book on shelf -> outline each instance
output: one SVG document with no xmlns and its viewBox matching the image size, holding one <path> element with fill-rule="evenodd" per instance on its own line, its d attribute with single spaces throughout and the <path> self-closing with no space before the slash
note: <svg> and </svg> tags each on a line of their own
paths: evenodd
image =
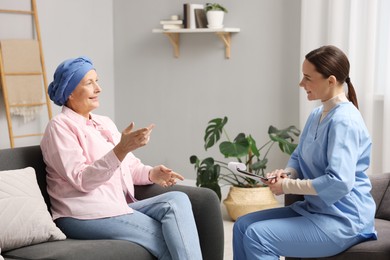
<svg viewBox="0 0 390 260">
<path fill-rule="evenodd" d="M 200 9 L 204 10 L 204 5 L 202 4 L 195 4 L 185 3 L 187 4 L 183 4 L 183 8 L 184 26 L 185 28 L 194 29 L 196 29 L 197 28 L 196 23 L 196 19 L 195 10 Z"/>
<path fill-rule="evenodd" d="M 183 20 L 161 20 L 160 23 L 162 25 L 181 25 L 183 24 Z"/>
<path fill-rule="evenodd" d="M 207 20 L 206 13 L 204 9 L 195 9 L 195 14 L 196 28 L 207 28 Z"/>
<path fill-rule="evenodd" d="M 182 29 L 184 27 L 183 24 L 164 24 L 163 27 L 164 30 L 175 29 Z"/>
</svg>

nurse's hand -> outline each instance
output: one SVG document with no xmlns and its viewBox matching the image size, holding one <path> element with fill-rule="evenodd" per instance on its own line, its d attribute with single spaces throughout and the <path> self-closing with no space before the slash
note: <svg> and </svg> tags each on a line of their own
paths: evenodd
<svg viewBox="0 0 390 260">
<path fill-rule="evenodd" d="M 267 186 L 268 185 L 272 193 L 276 195 L 280 195 L 284 194 L 282 186 L 283 179 L 287 177 L 287 173 L 285 173 L 283 169 L 278 169 L 271 172 L 272 173 L 267 173 L 266 175 L 269 180 L 264 182 Z"/>
<path fill-rule="evenodd" d="M 149 180 L 163 187 L 167 187 L 170 186 L 175 185 L 177 180 L 184 180 L 184 177 L 168 168 L 163 165 L 158 165 L 160 166 L 155 166 L 149 173 Z"/>
<path fill-rule="evenodd" d="M 277 195 L 281 195 L 284 194 L 282 186 L 282 183 L 283 179 L 280 180 L 273 183 L 269 182 L 268 186 L 273 194 Z M 272 181 L 274 181 L 273 179 Z"/>
</svg>

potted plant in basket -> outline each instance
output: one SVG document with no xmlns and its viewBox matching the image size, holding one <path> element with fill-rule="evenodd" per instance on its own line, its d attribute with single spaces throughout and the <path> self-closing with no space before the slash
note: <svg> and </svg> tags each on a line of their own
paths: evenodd
<svg viewBox="0 0 390 260">
<path fill-rule="evenodd" d="M 248 213 L 252 211 L 275 206 L 277 202 L 267 186 L 260 182 L 237 174 L 232 170 L 228 168 L 229 161 L 216 159 L 212 157 L 208 157 L 202 160 L 195 155 L 190 156 L 190 163 L 193 164 L 197 174 L 197 186 L 210 188 L 215 191 L 221 201 L 221 191 L 220 182 L 224 182 L 231 185 L 228 197 L 224 202 L 229 214 L 234 220 L 239 216 Z M 268 154 L 272 147 L 277 144 L 282 152 L 291 155 L 297 145 L 294 141 L 300 134 L 300 130 L 293 126 L 288 127 L 280 130 L 273 126 L 269 127 L 268 132 L 269 140 L 261 146 L 258 145 L 252 136 L 244 133 L 239 133 L 232 142 L 225 128 L 228 121 L 228 117 L 211 119 L 205 129 L 204 143 L 204 147 L 206 151 L 220 141 L 223 135 L 227 139 L 219 144 L 219 151 L 225 158 L 232 159 L 245 165 L 250 173 L 260 176 L 264 176 L 268 161 Z M 238 206 L 244 208 L 233 214 L 229 208 L 229 201 L 232 191 L 249 192 L 249 197 L 256 197 L 253 193 L 258 190 L 262 195 L 263 199 L 268 198 L 269 202 L 266 206 L 262 205 L 260 201 L 251 202 L 245 201 Z M 267 195 L 263 194 L 267 191 Z"/>
<path fill-rule="evenodd" d="M 223 25 L 224 13 L 227 13 L 228 11 L 226 8 L 219 4 L 215 3 L 207 3 L 204 8 L 206 15 L 208 23 L 207 27 L 211 29 L 216 29 L 223 28 Z"/>
</svg>

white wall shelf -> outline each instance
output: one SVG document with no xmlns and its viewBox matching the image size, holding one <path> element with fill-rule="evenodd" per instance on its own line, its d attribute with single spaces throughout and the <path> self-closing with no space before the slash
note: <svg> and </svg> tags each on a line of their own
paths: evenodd
<svg viewBox="0 0 390 260">
<path fill-rule="evenodd" d="M 152 30 L 153 33 L 163 33 L 168 37 L 170 42 L 173 47 L 174 57 L 177 58 L 180 56 L 180 34 L 185 33 L 214 33 L 223 41 L 225 48 L 225 56 L 228 60 L 230 57 L 231 35 L 231 33 L 236 33 L 240 32 L 240 28 L 226 28 L 216 29 L 201 28 L 197 29 L 173 29 L 169 30 L 157 29 Z"/>
</svg>

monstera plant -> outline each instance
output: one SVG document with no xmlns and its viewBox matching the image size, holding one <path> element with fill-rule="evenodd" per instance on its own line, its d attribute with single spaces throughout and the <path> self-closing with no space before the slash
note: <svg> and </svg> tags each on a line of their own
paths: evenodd
<svg viewBox="0 0 390 260">
<path fill-rule="evenodd" d="M 205 130 L 204 141 L 204 147 L 206 151 L 210 148 L 219 143 L 219 152 L 223 155 L 223 159 L 216 159 L 212 157 L 208 157 L 204 159 L 200 159 L 195 155 L 190 156 L 190 163 L 194 165 L 197 175 L 196 185 L 202 187 L 206 187 L 215 191 L 221 201 L 221 190 L 220 183 L 221 181 L 237 187 L 245 187 L 249 188 L 264 185 L 263 183 L 247 177 L 237 174 L 232 170 L 228 168 L 228 163 L 234 160 L 244 164 L 250 173 L 260 176 L 264 176 L 268 161 L 267 157 L 272 147 L 277 144 L 282 152 L 291 155 L 297 145 L 294 141 L 300 134 L 300 130 L 294 126 L 290 126 L 284 129 L 279 129 L 271 125 L 268 129 L 268 134 L 269 140 L 260 146 L 256 142 L 254 138 L 250 134 L 240 133 L 232 140 L 225 129 L 228 119 L 226 116 L 222 118 L 216 118 L 209 121 Z"/>
</svg>

